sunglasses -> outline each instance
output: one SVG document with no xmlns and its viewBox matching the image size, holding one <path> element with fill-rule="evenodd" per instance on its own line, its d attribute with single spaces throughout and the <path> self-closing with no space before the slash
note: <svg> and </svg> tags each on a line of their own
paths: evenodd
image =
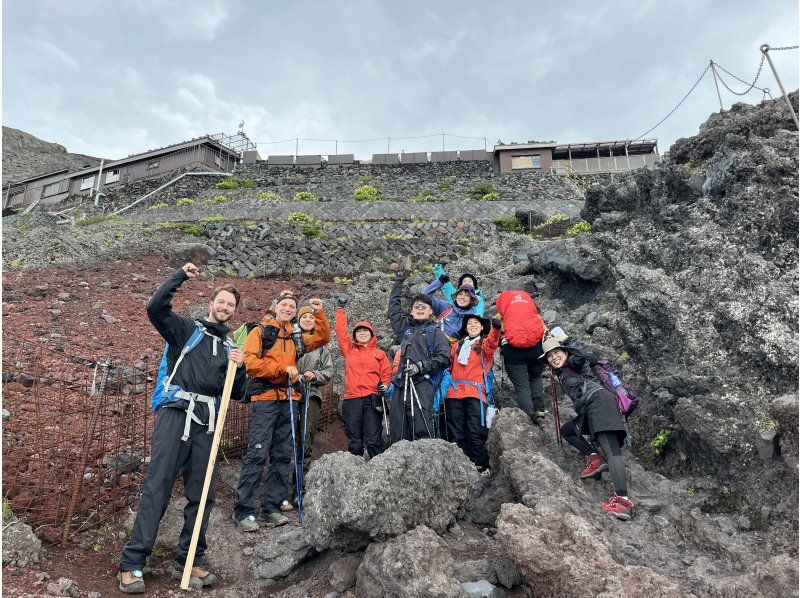
<svg viewBox="0 0 800 598">
<path fill-rule="evenodd" d="M 430 306 L 426 304 L 422 303 L 416 303 L 412 306 L 414 310 L 423 310 L 429 308 L 430 308 Z"/>
</svg>

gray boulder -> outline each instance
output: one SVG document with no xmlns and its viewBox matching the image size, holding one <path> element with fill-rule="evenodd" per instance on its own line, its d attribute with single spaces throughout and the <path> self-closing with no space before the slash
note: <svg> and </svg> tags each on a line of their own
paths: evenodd
<svg viewBox="0 0 800 598">
<path fill-rule="evenodd" d="M 2 559 L 3 565 L 15 566 L 23 568 L 41 561 L 44 555 L 41 541 L 33 532 L 32 528 L 18 519 L 4 526 L 2 537 Z"/>
<path fill-rule="evenodd" d="M 307 542 L 302 528 L 290 526 L 286 526 L 277 529 L 267 540 L 255 547 L 250 563 L 250 567 L 253 571 L 256 578 L 263 579 L 278 579 L 286 576 L 300 564 L 315 553 L 314 548 Z"/>
<path fill-rule="evenodd" d="M 336 453 L 325 455 L 313 464 L 307 478 L 303 525 L 310 543 L 318 549 L 333 548 L 355 549 L 375 540 L 380 540 L 399 535 L 421 524 L 442 533 L 458 519 L 466 516 L 479 476 L 473 464 L 456 445 L 442 440 L 425 439 L 413 442 L 401 441 L 368 462 L 348 453 Z"/>
<path fill-rule="evenodd" d="M 180 263 L 191 262 L 197 264 L 204 264 L 216 254 L 215 250 L 206 244 L 200 243 L 179 242 L 172 245 L 167 252 L 169 257 Z"/>
<path fill-rule="evenodd" d="M 385 542 L 374 543 L 369 546 L 357 573 L 356 593 L 358 597 L 371 598 L 377 596 L 388 598 L 413 596 L 417 598 L 466 598 L 468 595 L 456 578 L 455 563 L 446 543 L 432 530 L 424 526 L 420 526 L 398 537 Z"/>
<path fill-rule="evenodd" d="M 542 273 L 554 271 L 565 276 L 570 276 L 582 280 L 592 282 L 599 282 L 602 277 L 602 271 L 598 263 L 587 255 L 581 255 L 573 239 L 562 239 L 541 245 L 535 252 L 528 253 L 529 268 L 536 273 Z"/>
</svg>

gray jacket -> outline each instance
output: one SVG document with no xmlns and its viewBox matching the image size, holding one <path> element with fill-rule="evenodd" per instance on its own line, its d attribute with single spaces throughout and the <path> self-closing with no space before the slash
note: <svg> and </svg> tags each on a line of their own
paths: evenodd
<svg viewBox="0 0 800 598">
<path fill-rule="evenodd" d="M 308 371 L 313 372 L 315 377 L 311 384 L 310 396 L 315 397 L 322 398 L 319 387 L 328 383 L 331 379 L 334 373 L 334 365 L 331 352 L 327 347 L 322 347 L 304 355 L 297 362 L 298 371 L 302 374 Z"/>
</svg>

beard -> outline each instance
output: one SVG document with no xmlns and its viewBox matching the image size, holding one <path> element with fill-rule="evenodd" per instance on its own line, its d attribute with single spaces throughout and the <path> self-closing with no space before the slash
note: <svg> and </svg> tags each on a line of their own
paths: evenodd
<svg viewBox="0 0 800 598">
<path fill-rule="evenodd" d="M 212 315 L 216 322 L 220 323 L 224 323 L 230 320 L 233 314 L 229 313 L 224 313 L 217 310 L 212 310 Z"/>
</svg>

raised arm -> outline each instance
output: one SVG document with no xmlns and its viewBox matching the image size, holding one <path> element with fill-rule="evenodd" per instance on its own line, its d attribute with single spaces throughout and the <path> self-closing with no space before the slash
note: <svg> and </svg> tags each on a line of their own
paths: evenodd
<svg viewBox="0 0 800 598">
<path fill-rule="evenodd" d="M 310 299 L 309 304 L 314 310 L 315 326 L 313 334 L 309 335 L 303 335 L 303 339 L 306 352 L 312 351 L 327 344 L 330 340 L 331 336 L 330 324 L 322 307 L 322 299 Z"/>
<path fill-rule="evenodd" d="M 388 304 L 388 314 L 394 334 L 398 340 L 402 339 L 403 335 L 410 325 L 410 320 L 408 315 L 403 311 L 401 302 L 406 275 L 398 274 L 390 294 Z"/>
<path fill-rule="evenodd" d="M 152 324 L 163 338 L 173 347 L 181 347 L 187 342 L 193 331 L 193 322 L 188 318 L 179 316 L 172 311 L 172 301 L 176 290 L 186 280 L 190 277 L 183 267 L 176 271 L 160 286 L 152 297 L 147 307 L 148 318 Z"/>
<path fill-rule="evenodd" d="M 335 330 L 338 343 L 342 354 L 346 357 L 349 355 L 352 349 L 352 342 L 348 333 L 348 324 L 345 312 L 342 307 L 337 307 L 335 315 Z"/>
</svg>

